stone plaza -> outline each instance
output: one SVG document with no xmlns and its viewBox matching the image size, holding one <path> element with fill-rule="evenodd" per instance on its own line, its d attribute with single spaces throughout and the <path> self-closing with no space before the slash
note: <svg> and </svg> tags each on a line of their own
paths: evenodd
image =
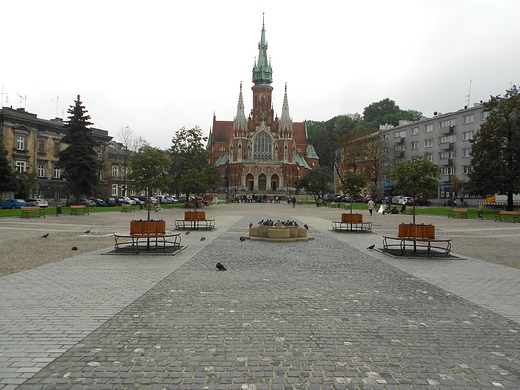
<svg viewBox="0 0 520 390">
<path fill-rule="evenodd" d="M 451 257 L 419 258 L 392 257 L 381 252 L 383 235 L 395 234 L 399 223 L 411 221 L 412 216 L 370 214 L 363 209 L 364 219 L 373 223 L 372 232 L 332 232 L 330 222 L 339 218 L 342 210 L 305 205 L 247 203 L 213 205 L 204 209 L 215 221 L 215 230 L 182 232 L 182 249 L 172 254 L 108 254 L 113 248 L 113 233 L 128 230 L 129 221 L 145 212 L 126 213 L 116 212 L 56 216 L 0 219 L 0 389 L 371 389 L 519 389 L 520 381 L 520 224 L 417 215 L 418 223 L 434 223 L 438 234 L 453 239 Z M 240 241 L 240 237 L 263 218 L 297 221 L 302 227 L 305 223 L 315 240 L 303 242 Z M 162 209 L 159 215 L 171 230 L 183 209 Z M 228 271 L 216 271 L 216 262 L 224 264 Z"/>
</svg>

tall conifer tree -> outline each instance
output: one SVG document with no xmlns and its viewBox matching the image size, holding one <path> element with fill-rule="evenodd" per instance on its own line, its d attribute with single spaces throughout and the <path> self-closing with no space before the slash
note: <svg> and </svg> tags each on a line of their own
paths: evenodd
<svg viewBox="0 0 520 390">
<path fill-rule="evenodd" d="M 69 145 L 59 155 L 59 164 L 60 168 L 64 169 L 63 176 L 66 180 L 66 187 L 70 195 L 73 195 L 77 202 L 82 195 L 87 196 L 92 195 L 95 191 L 99 182 L 97 153 L 95 149 L 98 143 L 94 138 L 92 132 L 90 118 L 78 95 L 74 106 L 70 106 L 68 113 L 70 114 L 69 119 L 64 127 L 66 134 L 60 141 Z"/>
</svg>

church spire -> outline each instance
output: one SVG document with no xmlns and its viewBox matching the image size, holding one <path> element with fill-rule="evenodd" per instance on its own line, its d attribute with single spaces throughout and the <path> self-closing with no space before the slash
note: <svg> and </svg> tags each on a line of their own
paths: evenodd
<svg viewBox="0 0 520 390">
<path fill-rule="evenodd" d="M 244 110 L 245 108 L 243 100 L 242 87 L 242 81 L 240 84 L 240 90 L 238 103 L 237 108 L 237 113 L 235 118 L 234 119 L 233 129 L 235 130 L 239 130 L 239 129 L 243 130 L 247 129 L 247 121 Z"/>
<path fill-rule="evenodd" d="M 293 126 L 292 118 L 290 116 L 289 111 L 289 107 L 287 95 L 287 83 L 285 86 L 285 91 L 283 103 L 282 108 L 282 112 L 281 117 L 279 121 L 279 132 L 286 131 L 292 132 Z"/>
<path fill-rule="evenodd" d="M 263 16 L 262 28 L 261 35 L 261 39 L 258 45 L 259 53 L 258 60 L 253 68 L 253 78 L 252 80 L 255 85 L 270 85 L 272 82 L 272 70 L 270 60 L 268 62 L 267 55 L 267 51 L 268 45 L 265 36 L 265 29 L 264 14 Z"/>
</svg>

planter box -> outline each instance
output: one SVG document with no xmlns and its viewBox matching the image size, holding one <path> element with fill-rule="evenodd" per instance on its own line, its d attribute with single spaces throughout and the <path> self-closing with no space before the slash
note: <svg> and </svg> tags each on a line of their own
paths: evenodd
<svg viewBox="0 0 520 390">
<path fill-rule="evenodd" d="M 206 213 L 204 212 L 196 211 L 198 212 L 192 211 L 186 211 L 185 214 L 185 220 L 205 220 L 206 218 Z"/>
<path fill-rule="evenodd" d="M 130 234 L 147 234 L 166 233 L 166 222 L 161 220 L 162 221 L 130 221 Z"/>
<path fill-rule="evenodd" d="M 363 218 L 362 214 L 351 214 L 343 213 L 342 216 L 342 222 L 351 222 L 353 223 L 362 222 Z"/>
<path fill-rule="evenodd" d="M 398 228 L 398 236 L 401 237 L 429 238 L 434 239 L 435 237 L 435 226 L 431 225 L 421 225 L 405 224 L 401 224 Z"/>
</svg>

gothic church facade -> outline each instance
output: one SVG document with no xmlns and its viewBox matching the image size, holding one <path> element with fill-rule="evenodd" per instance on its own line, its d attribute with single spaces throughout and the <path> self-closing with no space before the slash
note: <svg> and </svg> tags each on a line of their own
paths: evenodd
<svg viewBox="0 0 520 390">
<path fill-rule="evenodd" d="M 281 117 L 275 116 L 272 104 L 272 68 L 267 56 L 267 43 L 265 35 L 265 26 L 263 22 L 258 59 L 253 66 L 253 107 L 246 118 L 241 83 L 236 116 L 233 121 L 218 121 L 214 115 L 207 148 L 212 152 L 211 162 L 217 166 L 219 175 L 219 186 L 221 191 L 237 191 L 244 190 L 254 192 L 293 192 L 295 188 L 295 181 L 308 170 L 318 166 L 319 159 L 313 147 L 308 141 L 305 122 L 294 122 L 290 116 L 286 85 L 285 89 Z"/>
</svg>

